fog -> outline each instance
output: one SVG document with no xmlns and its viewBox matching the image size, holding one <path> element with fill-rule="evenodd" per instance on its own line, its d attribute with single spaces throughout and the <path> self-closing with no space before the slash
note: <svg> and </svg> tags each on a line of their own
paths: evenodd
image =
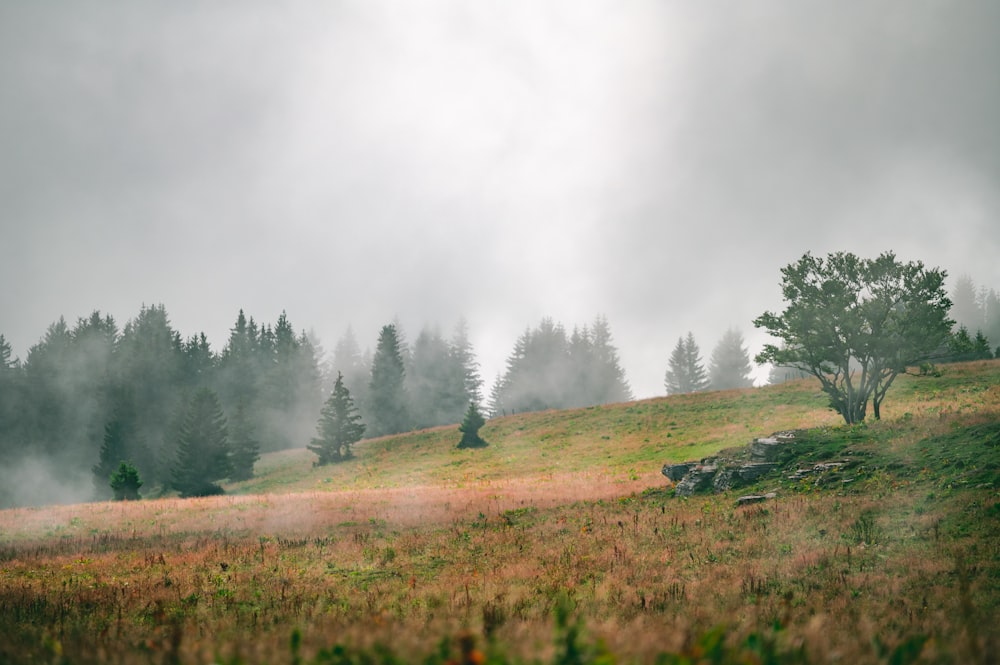
<svg viewBox="0 0 1000 665">
<path fill-rule="evenodd" d="M 463 315 L 488 388 L 518 335 L 547 316 L 570 325 L 606 315 L 630 385 L 637 398 L 661 394 L 668 357 L 677 338 L 692 330 L 706 357 L 728 327 L 742 331 L 753 354 L 765 342 L 749 321 L 780 304 L 779 268 L 804 254 L 843 250 L 873 257 L 885 250 L 1000 288 L 1000 139 L 995 124 L 1000 115 L 1000 5 L 990 0 L 950 3 L 925 1 L 697 3 L 683 2 L 262 2 L 3 3 L 0 11 L 0 305 L 0 329 L 22 360 L 44 329 L 63 314 L 70 322 L 98 308 L 124 322 L 144 304 L 163 303 L 183 336 L 203 331 L 219 352 L 240 307 L 272 322 L 282 310 L 331 349 L 350 324 L 362 345 L 373 348 L 380 326 L 396 318 L 413 340 L 425 323 L 449 328 Z"/>
</svg>

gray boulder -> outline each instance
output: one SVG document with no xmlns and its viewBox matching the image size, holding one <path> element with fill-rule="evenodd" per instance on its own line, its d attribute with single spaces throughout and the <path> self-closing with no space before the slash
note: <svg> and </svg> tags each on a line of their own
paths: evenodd
<svg viewBox="0 0 1000 665">
<path fill-rule="evenodd" d="M 668 463 L 663 466 L 661 471 L 663 475 L 673 482 L 678 482 L 693 468 L 699 463 L 695 461 L 690 461 L 688 462 L 673 464 Z"/>
</svg>

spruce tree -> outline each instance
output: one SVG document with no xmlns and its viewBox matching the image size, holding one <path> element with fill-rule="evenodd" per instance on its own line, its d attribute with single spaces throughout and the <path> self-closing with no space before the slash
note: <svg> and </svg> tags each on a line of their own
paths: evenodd
<svg viewBox="0 0 1000 665">
<path fill-rule="evenodd" d="M 686 338 L 680 337 L 668 362 L 668 368 L 665 378 L 665 387 L 668 394 L 680 394 L 703 391 L 707 389 L 709 385 L 708 378 L 702 363 L 698 346 L 695 341 L 693 333 L 689 332 Z"/>
<path fill-rule="evenodd" d="M 373 361 L 369 392 L 368 417 L 371 435 L 378 436 L 402 432 L 410 428 L 410 419 L 407 408 L 408 401 L 404 384 L 405 372 L 396 326 L 391 324 L 382 327 Z"/>
<path fill-rule="evenodd" d="M 320 466 L 345 460 L 352 456 L 351 446 L 363 437 L 365 429 L 355 407 L 349 391 L 344 383 L 342 373 L 338 372 L 334 387 L 322 410 L 317 427 L 317 435 L 307 447 L 319 457 L 315 465 Z"/>
<path fill-rule="evenodd" d="M 236 481 L 246 480 L 252 478 L 254 474 L 254 465 L 260 458 L 260 445 L 254 435 L 254 427 L 248 416 L 244 403 L 241 401 L 237 406 L 232 422 L 232 435 L 230 439 L 230 458 L 231 470 L 230 479 Z"/>
<path fill-rule="evenodd" d="M 475 448 L 484 447 L 489 444 L 479 436 L 478 432 L 485 423 L 485 419 L 479 411 L 477 406 L 474 402 L 470 402 L 463 421 L 459 428 L 462 433 L 462 438 L 457 447 L 460 448 Z"/>
<path fill-rule="evenodd" d="M 139 489 L 143 484 L 138 471 L 134 465 L 127 461 L 121 461 L 118 467 L 110 477 L 109 483 L 114 495 L 114 499 L 119 501 L 126 500 L 140 500 Z"/>
<path fill-rule="evenodd" d="M 228 443 L 227 423 L 216 394 L 208 388 L 202 388 L 194 395 L 189 404 L 179 434 L 177 445 L 177 456 L 172 475 L 172 487 L 178 491 L 182 497 L 203 496 L 224 493 L 217 482 L 229 476 L 231 472 Z"/>
<path fill-rule="evenodd" d="M 709 382 L 713 390 L 723 390 L 746 387 L 750 387 L 754 384 L 751 375 L 752 368 L 748 351 L 744 346 L 744 342 L 742 334 L 734 328 L 730 328 L 724 334 L 712 353 L 709 369 Z"/>
</svg>

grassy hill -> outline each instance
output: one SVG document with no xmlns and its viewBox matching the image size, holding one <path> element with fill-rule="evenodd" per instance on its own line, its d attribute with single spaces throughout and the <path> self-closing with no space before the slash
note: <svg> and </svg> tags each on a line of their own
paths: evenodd
<svg viewBox="0 0 1000 665">
<path fill-rule="evenodd" d="M 489 421 L 481 432 L 489 448 L 459 451 L 457 426 L 364 441 L 350 462 L 318 469 L 306 449 L 265 455 L 253 480 L 227 486 L 227 496 L 187 500 L 174 498 L 0 511 L 0 662 L 264 662 L 275 663 L 612 662 L 986 662 L 1000 647 L 995 632 L 1000 606 L 1000 360 L 944 366 L 940 376 L 901 376 L 887 397 L 881 422 L 843 428 L 813 382 L 666 398 L 568 411 L 514 415 Z M 785 467 L 751 489 L 778 491 L 773 502 L 737 507 L 734 494 L 675 499 L 659 469 L 665 462 L 697 459 L 781 430 L 807 430 Z M 789 471 L 815 461 L 851 458 L 850 483 L 788 479 Z"/>
</svg>

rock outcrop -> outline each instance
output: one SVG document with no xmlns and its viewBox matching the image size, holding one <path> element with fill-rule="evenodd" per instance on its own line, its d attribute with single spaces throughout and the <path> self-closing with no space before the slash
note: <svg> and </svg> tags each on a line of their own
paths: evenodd
<svg viewBox="0 0 1000 665">
<path fill-rule="evenodd" d="M 677 496 L 688 496 L 710 490 L 717 493 L 752 484 L 779 467 L 779 461 L 789 445 L 794 445 L 796 438 L 795 432 L 778 432 L 770 437 L 754 439 L 745 449 L 730 457 L 719 456 L 706 458 L 696 461 L 667 464 L 662 467 L 662 474 L 674 483 Z"/>
</svg>

